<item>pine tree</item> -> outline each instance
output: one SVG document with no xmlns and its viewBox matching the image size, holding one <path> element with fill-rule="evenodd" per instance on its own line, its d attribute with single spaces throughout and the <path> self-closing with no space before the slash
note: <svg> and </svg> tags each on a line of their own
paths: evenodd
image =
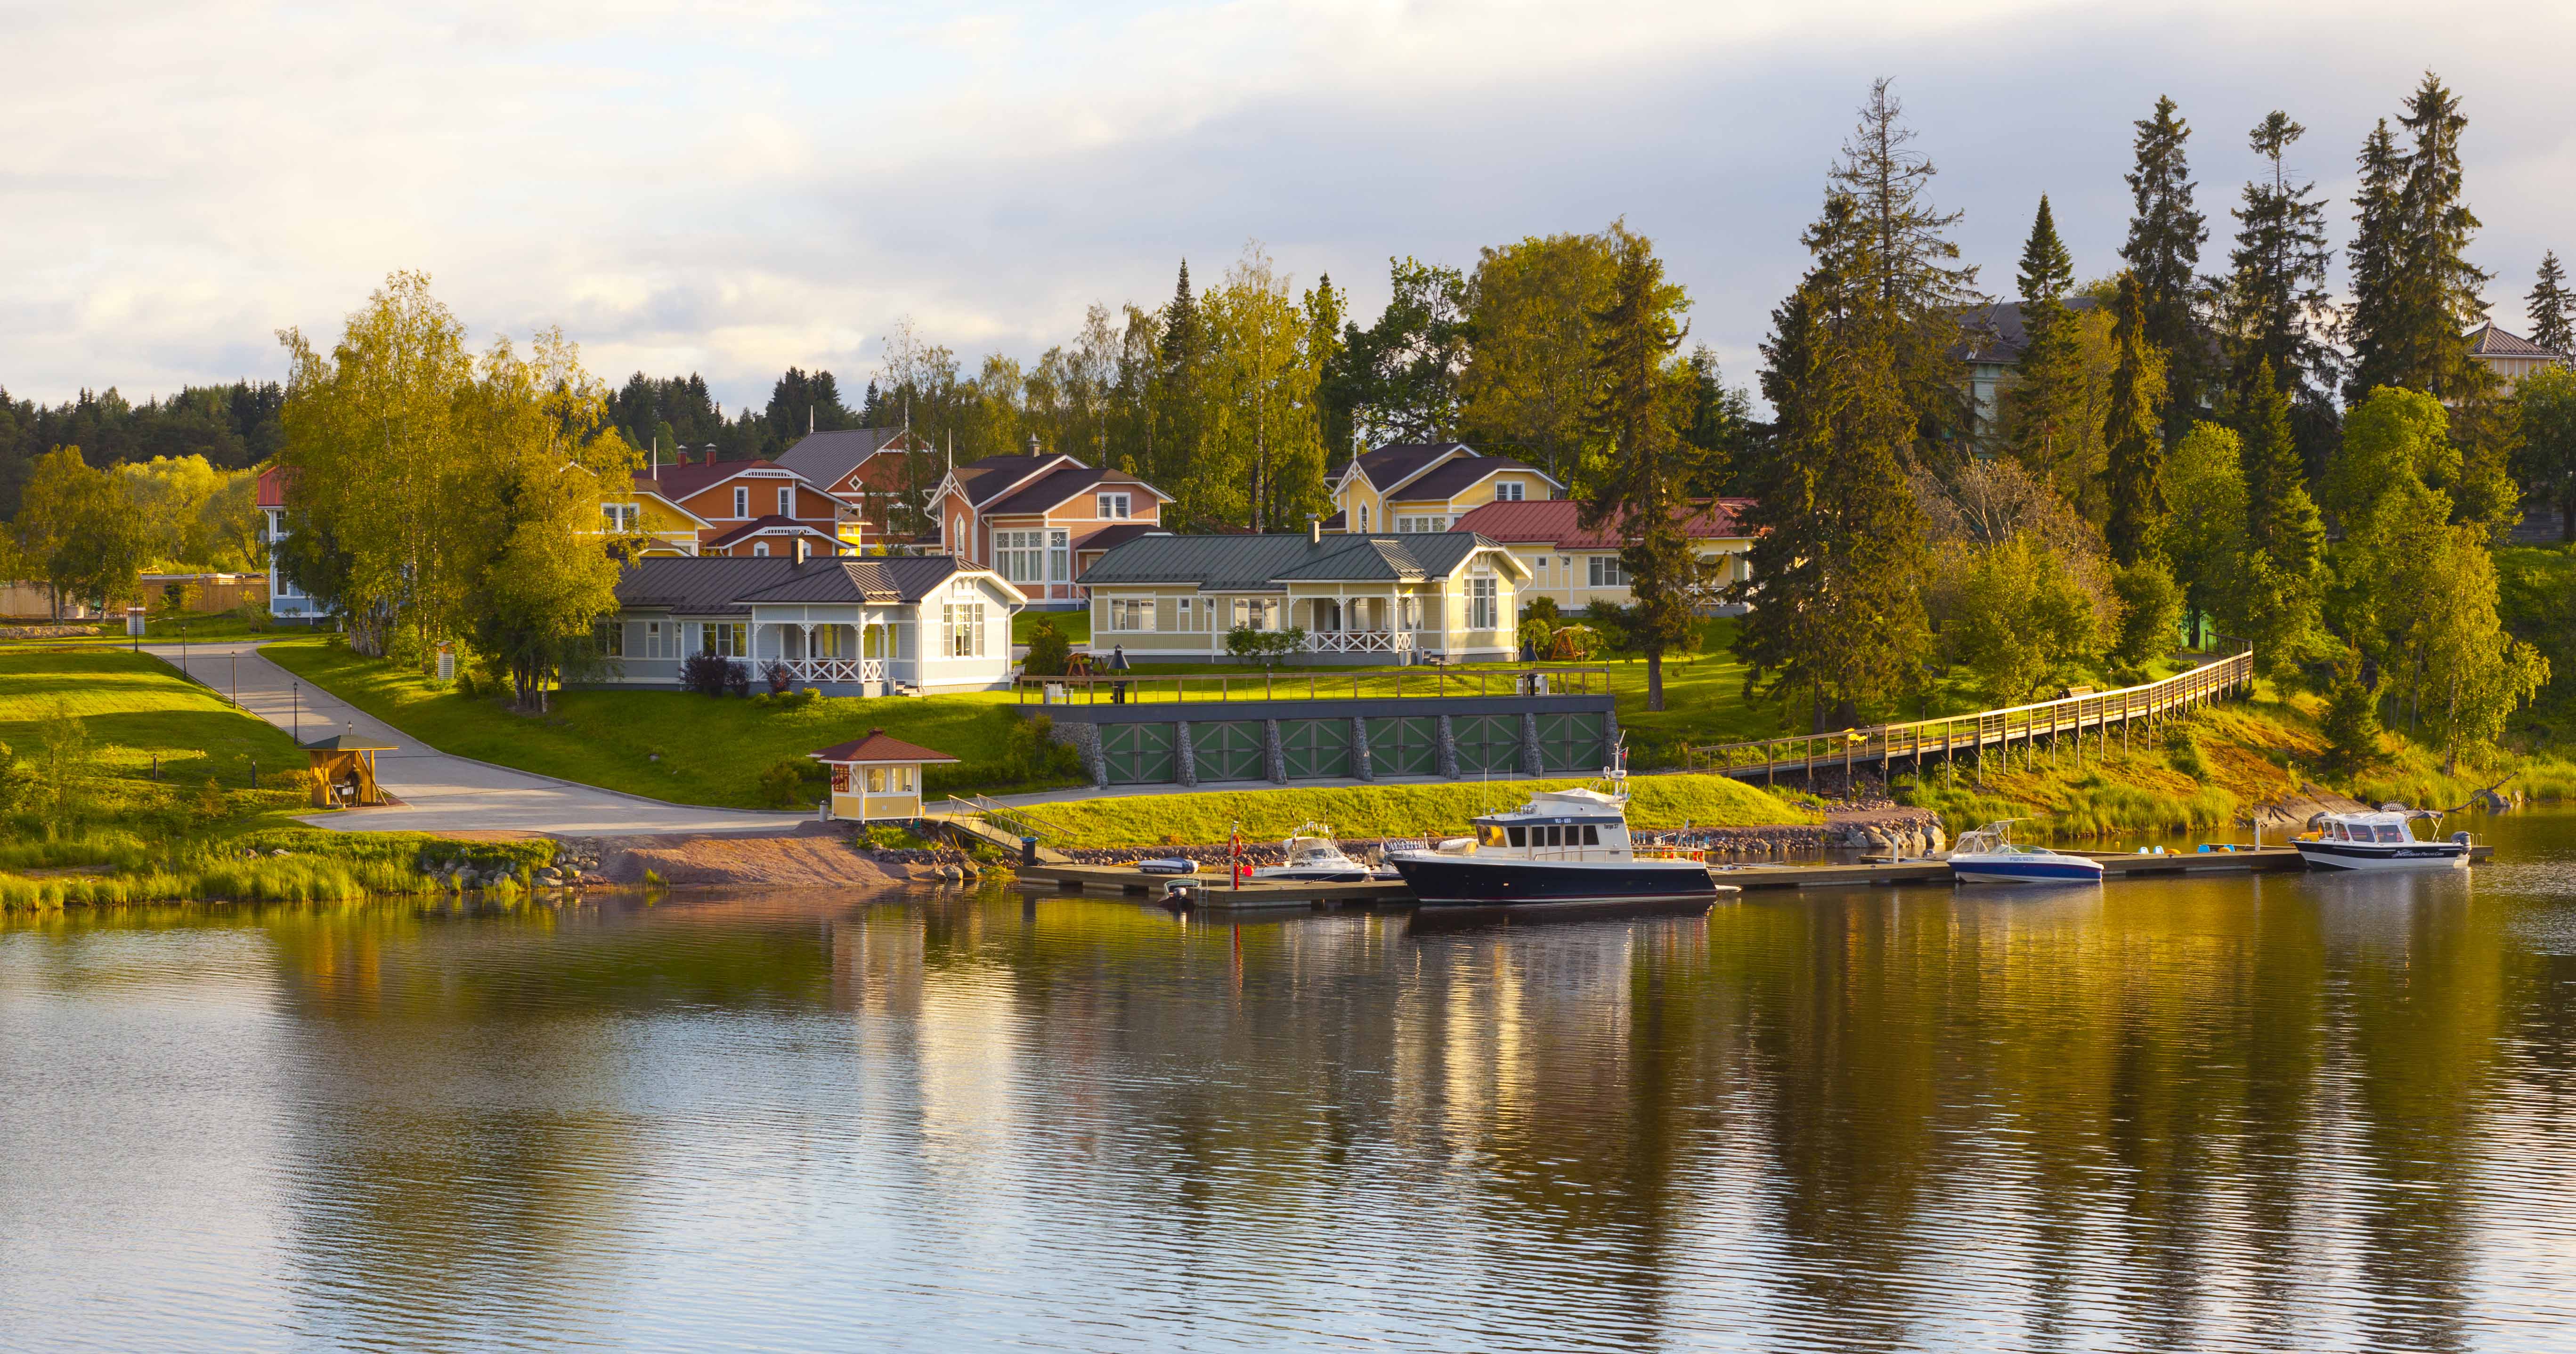
<svg viewBox="0 0 2576 1354">
<path fill-rule="evenodd" d="M 2334 666 L 2334 677 L 2321 727 L 2328 749 L 2328 766 L 2346 776 L 2367 769 L 2381 758 L 2380 736 L 2382 730 L 2376 693 L 2365 683 L 2365 661 L 2357 649 L 2349 647 Z"/>
<path fill-rule="evenodd" d="M 2048 199 L 2043 194 L 2021 259 L 2018 277 L 2024 343 L 2013 383 L 2004 398 L 2004 442 L 2011 455 L 2036 475 L 2067 491 L 2071 460 L 2083 437 L 2078 427 L 2086 397 L 2082 350 L 2072 313 L 2061 299 L 2072 284 L 2072 259 L 2055 230 Z"/>
<path fill-rule="evenodd" d="M 1351 405 L 1332 384 L 1341 367 L 1341 357 L 1347 343 L 1346 334 L 1348 295 L 1332 283 L 1328 273 L 1320 273 L 1316 286 L 1305 293 L 1301 304 L 1309 322 L 1308 357 L 1320 371 L 1315 409 L 1319 430 L 1319 439 L 1328 469 L 1338 460 L 1356 454 Z"/>
<path fill-rule="evenodd" d="M 1738 630 L 1733 649 L 1748 664 L 1747 691 L 1783 701 L 1804 697 L 1814 729 L 1825 729 L 1829 709 L 1846 725 L 1856 720 L 1860 704 L 1914 688 L 1931 643 L 1918 582 L 1925 569 L 1924 527 L 1904 466 L 1918 424 L 1904 387 L 1899 341 L 1907 327 L 1857 265 L 1869 260 L 1868 221 L 1853 198 L 1838 190 L 1828 194 L 1824 215 L 1805 237 L 1816 264 L 1774 314 L 1761 387 L 1775 409 L 1774 435 L 1752 477 L 1757 506 L 1747 514 L 1755 536 L 1749 564 L 1757 584 L 1737 584 L 1742 596 L 1759 599 Z"/>
<path fill-rule="evenodd" d="M 2546 253 L 2538 271 L 2535 286 L 2528 296 L 2528 313 L 2532 342 L 2564 355 L 2576 352 L 2576 295 L 2567 290 L 2563 269 L 2553 250 Z"/>
<path fill-rule="evenodd" d="M 1976 266 L 1957 264 L 1960 248 L 1944 234 L 1963 214 L 1938 211 L 1926 198 L 1936 168 L 1928 158 L 1908 148 L 1916 133 L 1902 122 L 1902 103 L 1891 94 L 1891 80 L 1877 79 L 1830 179 L 1833 190 L 1850 199 L 1855 228 L 1837 245 L 1850 255 L 1838 270 L 1854 286 L 1869 291 L 1868 309 L 1881 320 L 1880 339 L 1888 345 L 1900 387 L 1916 421 L 1918 438 L 1943 428 L 1966 429 L 1974 426 L 1953 352 L 1960 338 L 1960 313 L 1975 300 Z"/>
<path fill-rule="evenodd" d="M 2230 389 L 2243 391 L 2259 365 L 2267 363 L 2294 404 L 2321 401 L 2333 387 L 2335 354 L 2323 341 L 2318 322 L 2330 305 L 2325 285 L 2330 259 L 2322 201 L 2313 200 L 2314 183 L 2292 184 L 2285 165 L 2286 151 L 2306 130 L 2276 109 L 2250 131 L 2248 144 L 2270 165 L 2268 177 L 2247 182 L 2243 191 L 2244 206 L 2231 213 L 2240 225 L 2221 306 Z"/>
<path fill-rule="evenodd" d="M 2199 247 L 2208 237 L 2204 217 L 2195 209 L 2186 153 L 2190 129 L 2171 98 L 2160 96 L 2150 117 L 2136 121 L 2135 168 L 2125 177 L 2133 195 L 2134 213 L 2121 255 L 2141 287 L 2147 341 L 2170 358 L 2170 398 L 2162 413 L 2168 439 L 2179 436 L 2203 408 L 2202 332 L 2194 307 Z"/>
<path fill-rule="evenodd" d="M 1181 261 L 1173 300 L 1164 308 L 1156 368 L 1150 383 L 1149 479 L 1174 485 L 1191 472 L 1198 454 L 1203 430 L 1202 400 L 1208 344 L 1205 322 L 1191 288 L 1186 260 Z"/>
<path fill-rule="evenodd" d="M 2104 475 L 2109 509 L 2105 535 L 2115 561 L 2126 567 L 2152 553 L 2168 511 L 2161 480 L 2165 446 L 2156 418 L 2164 387 L 2164 358 L 2145 333 L 2148 321 L 2145 290 L 2134 270 L 2120 276 L 2114 323 L 2115 360 L 2104 430 L 2107 458 Z"/>
<path fill-rule="evenodd" d="M 2356 237 L 2350 255 L 2354 299 L 2347 328 L 2355 359 L 2345 395 L 2353 403 L 2381 385 L 2421 390 L 2447 401 L 2469 401 L 2490 392 L 2494 378 L 2484 367 L 2468 358 L 2460 335 L 2480 322 L 2488 309 L 2479 291 L 2491 276 L 2468 262 L 2464 254 L 2479 223 L 2461 199 L 2464 176 L 2460 140 L 2466 125 L 2457 98 L 2429 71 L 2399 120 L 2412 142 L 2402 153 L 2384 120 L 2372 133 L 2361 154 Z"/>
<path fill-rule="evenodd" d="M 1687 485 L 1699 475 L 1702 453 L 1686 436 L 1693 394 L 1688 367 L 1672 358 L 1687 330 L 1677 316 L 1687 304 L 1682 288 L 1669 282 L 1647 239 L 1622 231 L 1611 304 L 1592 315 L 1594 392 L 1587 423 L 1602 452 L 1601 469 L 1579 514 L 1586 529 L 1616 528 L 1625 542 L 1620 558 L 1632 581 L 1630 637 L 1647 659 L 1647 709 L 1664 710 L 1662 659 L 1667 652 L 1688 652 L 1696 643 L 1709 568 L 1692 548 L 1683 523 L 1690 510 Z"/>
<path fill-rule="evenodd" d="M 2257 649 L 2258 659 L 2269 671 L 2287 672 L 2300 660 L 2318 626 L 2325 534 L 2321 515 L 2306 485 L 2304 469 L 2292 432 L 2287 400 L 2266 362 L 2260 365 L 2240 398 L 2240 434 L 2246 497 L 2246 560 L 2230 622 Z"/>
</svg>

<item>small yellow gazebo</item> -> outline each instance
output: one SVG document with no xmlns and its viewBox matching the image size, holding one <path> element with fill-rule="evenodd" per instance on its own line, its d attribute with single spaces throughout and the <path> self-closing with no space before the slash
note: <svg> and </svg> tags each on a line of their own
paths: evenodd
<svg viewBox="0 0 2576 1354">
<path fill-rule="evenodd" d="M 929 764 L 955 764 L 959 758 L 893 738 L 880 729 L 871 729 L 866 737 L 807 754 L 831 768 L 831 791 L 826 811 L 830 819 L 862 821 L 918 818 L 922 811 L 922 768 Z"/>
<path fill-rule="evenodd" d="M 388 802 L 376 779 L 375 753 L 395 750 L 392 745 L 377 744 L 349 732 L 302 745 L 308 756 L 313 785 L 312 795 L 315 808 L 331 808 L 380 806 Z"/>
</svg>

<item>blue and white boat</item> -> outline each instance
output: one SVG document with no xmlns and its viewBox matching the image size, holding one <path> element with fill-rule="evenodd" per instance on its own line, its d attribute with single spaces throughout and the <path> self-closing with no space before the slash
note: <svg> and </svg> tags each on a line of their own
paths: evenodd
<svg viewBox="0 0 2576 1354">
<path fill-rule="evenodd" d="M 2395 803 L 2374 812 L 2320 814 L 2313 829 L 2292 842 L 2309 869 L 2344 871 L 2376 871 L 2398 869 L 2465 869 L 2470 863 L 2473 847 L 2468 832 L 2457 832 L 2447 841 L 2415 838 L 2412 824 L 2423 819 L 2438 823 L 2445 815 L 2429 810 L 2411 810 Z"/>
<path fill-rule="evenodd" d="M 1961 835 L 1947 856 L 1954 882 L 2000 884 L 2099 884 L 2105 875 L 2099 859 L 2014 843 L 2010 838 L 2010 820 L 2003 820 Z"/>
</svg>

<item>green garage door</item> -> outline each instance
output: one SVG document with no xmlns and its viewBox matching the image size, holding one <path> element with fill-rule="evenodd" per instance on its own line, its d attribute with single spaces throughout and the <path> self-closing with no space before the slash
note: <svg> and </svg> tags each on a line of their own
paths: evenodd
<svg viewBox="0 0 2576 1354">
<path fill-rule="evenodd" d="M 1200 781 L 1233 781 L 1265 779 L 1265 732 L 1263 723 L 1247 721 L 1194 722 L 1191 733 L 1196 775 Z"/>
<path fill-rule="evenodd" d="M 1100 726 L 1100 737 L 1111 784 L 1170 783 L 1178 778 L 1172 726 L 1165 724 L 1117 724 Z"/>
<path fill-rule="evenodd" d="M 1541 767 L 1551 773 L 1596 771 L 1605 764 L 1602 745 L 1605 728 L 1601 714 L 1542 714 L 1537 717 Z"/>
<path fill-rule="evenodd" d="M 1516 768 L 1520 731 L 1519 716 L 1491 715 L 1453 716 L 1452 726 L 1460 772 L 1464 775 L 1510 772 Z"/>
<path fill-rule="evenodd" d="M 1369 717 L 1366 728 L 1373 773 L 1378 776 L 1432 775 L 1437 773 L 1437 723 L 1433 716 Z"/>
<path fill-rule="evenodd" d="M 1281 726 L 1287 773 L 1289 779 L 1338 778 L 1351 776 L 1351 725 L 1348 719 L 1283 720 Z"/>
</svg>

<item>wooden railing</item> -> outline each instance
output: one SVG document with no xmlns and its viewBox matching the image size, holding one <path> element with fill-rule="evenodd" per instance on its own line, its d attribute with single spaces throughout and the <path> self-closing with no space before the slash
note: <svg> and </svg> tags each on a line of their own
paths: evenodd
<svg viewBox="0 0 2576 1354">
<path fill-rule="evenodd" d="M 1481 696 L 1610 694 L 1611 667 L 1548 667 L 1451 670 L 1428 665 L 1381 671 L 1342 672 L 1321 668 L 1253 673 L 1169 674 L 1126 673 L 1085 676 L 1021 676 L 1014 684 L 1020 703 L 1161 703 L 1296 699 L 1427 698 Z"/>
<path fill-rule="evenodd" d="M 2079 751 L 2088 733 L 2107 739 L 2115 725 L 2124 737 L 2133 721 L 2153 721 L 2251 686 L 2255 674 L 2251 650 L 2154 683 L 2039 703 L 1919 721 L 1682 749 L 1686 769 L 1743 777 L 1759 774 L 1770 780 L 1783 771 L 1811 775 L 1820 766 L 1850 771 L 1861 763 L 1885 767 L 1902 758 L 1921 766 L 1925 757 L 1997 751 L 2008 768 L 2015 742 L 2028 749 L 2036 740 L 2074 738 Z"/>
</svg>

